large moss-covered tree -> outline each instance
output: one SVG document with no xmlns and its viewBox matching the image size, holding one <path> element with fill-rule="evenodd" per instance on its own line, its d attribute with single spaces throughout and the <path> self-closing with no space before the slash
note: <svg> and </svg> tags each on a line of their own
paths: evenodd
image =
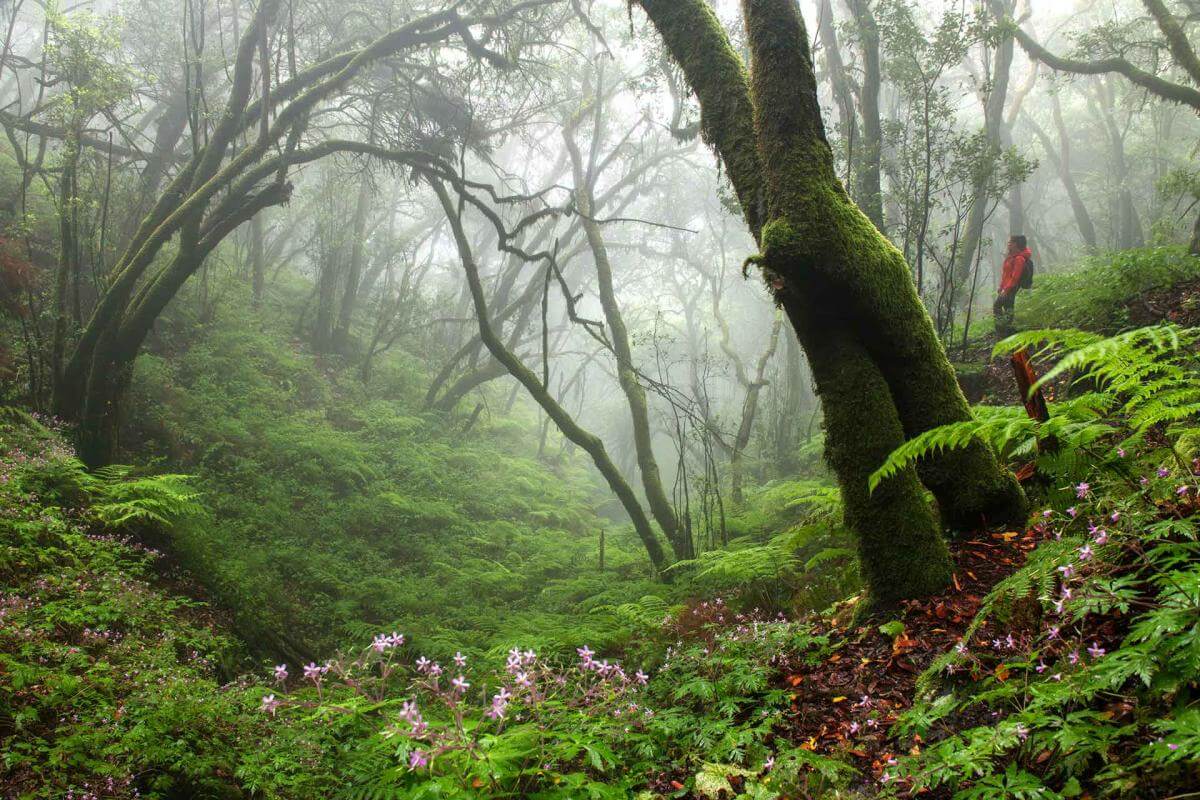
<svg viewBox="0 0 1200 800">
<path fill-rule="evenodd" d="M 794 0 L 742 0 L 753 70 L 751 79 L 714 12 L 704 0 L 638 0 L 700 101 L 703 133 L 722 158 L 751 232 L 761 245 L 758 260 L 807 353 L 824 410 L 827 458 L 841 485 L 847 523 L 858 535 L 861 564 L 874 605 L 885 605 L 938 590 L 950 580 L 951 561 L 936 518 L 924 497 L 925 486 L 935 494 L 943 521 L 957 528 L 1018 519 L 1024 514 L 1023 492 L 982 443 L 929 460 L 920 470 L 900 473 L 871 493 L 867 478 L 889 452 L 911 436 L 934 426 L 966 419 L 970 412 L 928 316 L 915 291 L 904 259 L 851 200 L 837 178 L 823 123 L 807 35 Z"/>
<path fill-rule="evenodd" d="M 463 3 L 416 18 L 305 67 L 297 66 L 279 24 L 281 1 L 262 0 L 240 35 L 220 113 L 201 114 L 198 104 L 190 113 L 191 152 L 179 158 L 181 165 L 153 200 L 113 266 L 92 313 L 78 335 L 55 383 L 55 412 L 78 425 L 79 455 L 90 464 L 104 464 L 114 456 L 121 406 L 135 360 L 159 315 L 218 245 L 237 228 L 267 208 L 287 202 L 291 192 L 289 169 L 342 151 L 382 156 L 393 162 L 428 160 L 426 152 L 385 149 L 372 143 L 328 138 L 328 122 L 317 131 L 309 126 L 313 117 L 328 113 L 321 105 L 359 79 L 370 79 L 374 65 L 395 56 L 453 41 L 472 57 L 502 68 L 509 60 L 481 43 L 495 40 L 507 46 L 500 31 L 515 20 L 534 17 L 559 0 L 523 0 L 493 14 L 480 3 Z"/>
</svg>

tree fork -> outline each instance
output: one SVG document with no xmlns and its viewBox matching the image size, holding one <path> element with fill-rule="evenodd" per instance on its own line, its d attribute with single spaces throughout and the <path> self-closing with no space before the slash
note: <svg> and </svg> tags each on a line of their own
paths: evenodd
<svg viewBox="0 0 1200 800">
<path fill-rule="evenodd" d="M 772 223 L 762 236 L 764 254 L 777 247 L 790 253 L 775 271 L 787 285 L 814 271 L 828 282 L 834 307 L 850 307 L 844 312 L 885 379 L 906 435 L 911 437 L 931 428 L 970 418 L 970 411 L 948 359 L 914 287 L 904 258 L 850 199 L 833 170 L 832 153 L 825 138 L 807 37 L 795 6 L 785 0 L 743 0 L 754 63 L 752 79 L 758 135 Z M 1024 496 L 1014 477 L 1001 467 L 989 446 L 979 443 L 967 449 L 941 454 L 924 462 L 920 474 L 937 499 L 944 522 L 955 529 L 1022 520 L 1026 511 Z"/>
<path fill-rule="evenodd" d="M 666 564 L 666 557 L 655 531 L 632 488 L 612 461 L 602 441 L 595 435 L 581 427 L 575 420 L 554 398 L 538 377 L 502 342 L 490 323 L 481 280 L 456 207 L 444 186 L 436 177 L 427 176 L 447 216 L 464 270 L 476 313 L 480 337 L 489 351 L 527 391 L 555 423 L 564 436 L 591 456 L 594 464 L 631 518 L 635 531 L 641 540 L 655 568 L 661 570 Z"/>
<path fill-rule="evenodd" d="M 869 320 L 874 334 L 865 337 L 886 374 L 906 432 L 911 436 L 938 425 L 968 419 L 969 409 L 930 321 L 911 284 L 904 258 L 852 203 L 832 170 L 832 157 L 824 133 L 805 33 L 795 8 L 787 3 L 748 3 L 758 15 L 769 12 L 775 22 L 760 26 L 757 42 L 765 59 L 756 73 L 774 72 L 778 86 L 756 87 L 754 96 L 760 108 L 787 108 L 786 121 L 767 137 L 781 143 L 780 160 L 801 173 L 782 177 L 767 187 L 766 151 L 759 152 L 749 80 L 720 23 L 704 0 L 637 0 L 657 29 L 701 103 L 704 138 L 720 153 L 737 193 L 751 233 L 761 241 L 768 196 L 778 195 L 807 222 L 798 229 L 812 238 L 806 268 L 824 269 L 842 290 L 839 304 L 851 303 L 858 320 Z M 996 521 L 1024 516 L 1024 496 L 1014 479 L 1002 470 L 990 448 L 978 444 L 964 456 L 947 459 L 944 470 L 936 467 L 946 456 L 932 457 L 926 466 L 944 515 L 949 521 L 977 523 L 982 515 Z M 805 177 L 805 167 L 815 172 Z"/>
</svg>

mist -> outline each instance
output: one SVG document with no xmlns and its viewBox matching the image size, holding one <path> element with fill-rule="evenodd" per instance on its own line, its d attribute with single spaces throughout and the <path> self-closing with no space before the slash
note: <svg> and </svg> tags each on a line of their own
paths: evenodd
<svg viewBox="0 0 1200 800">
<path fill-rule="evenodd" d="M 1195 626 L 1196 332 L 1200 323 L 1200 67 L 1196 0 L 468 0 L 0 2 L 0 534 L 0 750 L 0 783 L 12 797 L 609 797 L 1179 797 L 1195 777 Z M 1146 650 L 1166 609 L 1178 611 L 1159 657 Z"/>
</svg>

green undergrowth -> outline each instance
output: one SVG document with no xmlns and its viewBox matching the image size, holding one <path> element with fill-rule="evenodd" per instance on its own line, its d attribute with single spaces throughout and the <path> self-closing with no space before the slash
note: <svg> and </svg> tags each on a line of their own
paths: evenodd
<svg viewBox="0 0 1200 800">
<path fill-rule="evenodd" d="M 467 432 L 464 418 L 423 411 L 422 400 L 433 370 L 401 350 L 380 360 L 369 385 L 342 359 L 316 356 L 291 337 L 291 311 L 257 311 L 229 298 L 202 322 L 180 303 L 158 332 L 152 352 L 138 359 L 126 446 L 158 469 L 191 473 L 206 510 L 175 528 L 163 547 L 202 583 L 256 655 L 295 662 L 321 658 L 377 629 L 403 630 L 431 656 L 445 658 L 458 650 L 499 663 L 511 645 L 569 654 L 582 640 L 604 650 L 637 646 L 644 624 L 697 593 L 722 594 L 745 607 L 775 611 L 828 606 L 857 581 L 834 490 L 816 481 L 782 481 L 749 491 L 744 509 L 728 509 L 718 547 L 672 569 L 667 583 L 652 575 L 645 552 L 586 459 L 552 434 L 542 458 L 537 455 L 538 420 L 524 402 L 504 409 L 511 386 L 503 381 L 484 390 L 488 409 Z"/>
<path fill-rule="evenodd" d="M 610 616 L 587 614 L 588 607 L 666 591 L 650 574 L 638 543 L 626 528 L 606 516 L 608 501 L 577 458 L 539 462 L 529 443 L 534 425 L 519 406 L 511 416 L 484 416 L 469 433 L 461 430 L 464 421 L 421 411 L 420 400 L 429 377 L 420 365 L 402 353 L 379 364 L 370 387 L 337 359 L 320 359 L 287 338 L 283 325 L 261 324 L 248 309 L 233 303 L 222 307 L 214 325 L 177 319 L 153 353 L 138 359 L 132 433 L 140 453 L 157 453 L 164 466 L 193 473 L 209 514 L 175 530 L 168 547 L 234 615 L 237 628 L 258 653 L 295 659 L 321 656 L 379 626 L 402 628 L 437 652 L 504 650 L 511 640 L 535 638 L 540 646 L 566 648 L 555 636 L 570 629 L 608 645 L 621 637 L 620 625 Z M 600 532 L 605 531 L 605 571 L 599 569 Z"/>
<path fill-rule="evenodd" d="M 638 649 L 607 653 L 586 639 L 586 625 L 574 632 L 570 656 L 525 649 L 520 672 L 490 666 L 486 658 L 443 659 L 447 673 L 437 688 L 420 669 L 432 639 L 365 645 L 343 648 L 319 666 L 288 663 L 276 671 L 253 667 L 217 609 L 183 593 L 198 588 L 146 541 L 172 540 L 168 531 L 207 520 L 193 480 L 178 475 L 142 476 L 122 467 L 88 474 L 59 434 L 21 412 L 6 410 L 0 428 L 0 608 L 0 779 L 13 797 L 214 798 L 626 797 L 675 795 L 674 783 L 715 797 L 722 787 L 754 788 L 756 798 L 776 797 L 801 785 L 842 785 L 850 775 L 843 766 L 776 740 L 789 700 L 777 681 L 783 653 L 819 659 L 825 639 L 762 609 L 744 612 L 722 599 L 685 606 L 645 605 L 640 623 L 630 609 L 612 612 L 643 637 Z M 402 733 L 406 701 L 420 701 L 423 724 L 440 737 L 437 751 Z M 779 484 L 762 508 L 774 520 L 791 520 L 796 500 Z M 485 716 L 502 684 L 523 692 L 500 719 Z M 459 694 L 448 683 L 457 672 L 474 687 Z M 431 763 L 410 769 L 423 746 Z M 539 688 L 521 690 L 526 672 Z"/>
<path fill-rule="evenodd" d="M 1139 302 L 1143 295 L 1200 280 L 1200 258 L 1188 254 L 1185 247 L 1165 246 L 1107 253 L 1085 258 L 1072 270 L 1054 273 L 1038 272 L 1033 289 L 1021 292 L 1016 303 L 1016 320 L 1019 328 L 1079 328 L 1111 335 L 1130 327 L 1130 307 Z"/>
<path fill-rule="evenodd" d="M 0 754 L 0 784 L 12 798 L 129 797 L 135 790 L 154 796 L 229 796 L 224 777 L 236 764 L 238 751 L 252 747 L 264 726 L 235 695 L 217 692 L 218 675 L 240 659 L 238 643 L 216 626 L 202 605 L 163 589 L 160 554 L 129 536 L 132 531 L 193 513 L 195 501 L 183 480 L 174 477 L 130 479 L 115 472 L 89 476 L 57 436 L 17 412 L 5 411 L 0 426 Z"/>
<path fill-rule="evenodd" d="M 1038 798 L 1109 797 L 1182 798 L 1200 779 L 1200 464 L 1195 443 L 1200 435 L 1200 361 L 1195 346 L 1200 331 L 1167 325 L 1134 330 L 1109 338 L 1079 330 L 1027 332 L 999 343 L 998 353 L 1024 347 L 1053 363 L 1040 380 L 1049 382 L 1065 376 L 1087 389 L 1067 402 L 1051 406 L 1050 420 L 1038 423 L 1011 409 L 979 409 L 975 420 L 930 431 L 896 451 L 875 477 L 934 452 L 981 438 L 1015 459 L 1037 464 L 1036 488 L 1048 505 L 1035 524 L 1045 539 L 1022 567 L 993 588 L 956 648 L 940 655 L 918 681 L 913 706 L 892 729 L 899 749 L 912 749 L 884 773 L 883 791 L 900 797 L 935 789 L 962 800 L 998 797 Z"/>
<path fill-rule="evenodd" d="M 1036 459 L 1042 544 L 989 594 L 958 647 L 937 654 L 891 733 L 895 758 L 880 756 L 881 773 L 861 774 L 855 762 L 815 754 L 788 736 L 794 713 L 784 676 L 820 665 L 839 642 L 775 611 L 798 610 L 795 590 L 824 579 L 828 597 L 852 593 L 851 563 L 833 523 L 837 496 L 815 483 L 782 482 L 757 489 L 728 527 L 729 547 L 676 567 L 675 581 L 638 596 L 640 577 L 605 574 L 601 591 L 556 601 L 577 606 L 572 628 L 556 610 L 514 605 L 497 627 L 514 653 L 464 627 L 435 634 L 364 621 L 315 664 L 282 657 L 277 670 L 255 663 L 229 634 L 222 606 L 198 602 L 188 577 L 151 546 L 218 531 L 213 477 L 151 476 L 128 468 L 85 473 L 59 435 L 19 412 L 5 411 L 0 479 L 4 627 L 0 628 L 0 741 L 4 781 L 22 798 L 97 797 L 340 798 L 849 798 L 932 790 L 957 798 L 1180 797 L 1200 777 L 1200 483 L 1193 444 L 1200 426 L 1200 368 L 1192 331 L 1159 326 L 1109 339 L 1076 331 L 1022 334 L 1003 347 L 1045 345 L 1045 356 L 1090 386 L 1086 396 L 1055 407 L 1050 423 L 1030 423 L 984 411 L 975 423 L 937 431 L 894 457 L 904 462 L 973 437 L 988 439 L 1014 460 Z M 444 614 L 467 613 L 469 599 L 447 596 Z M 608 643 L 592 638 L 598 629 L 618 632 Z"/>
</svg>

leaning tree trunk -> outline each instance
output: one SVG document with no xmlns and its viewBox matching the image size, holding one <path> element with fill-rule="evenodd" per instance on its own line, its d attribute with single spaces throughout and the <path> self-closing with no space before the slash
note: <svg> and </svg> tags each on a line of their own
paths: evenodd
<svg viewBox="0 0 1200 800">
<path fill-rule="evenodd" d="M 760 260 L 807 353 L 825 413 L 828 458 L 841 486 L 848 522 L 858 535 L 863 567 L 874 600 L 884 604 L 939 589 L 949 577 L 949 558 L 915 471 L 904 471 L 871 494 L 867 478 L 904 439 L 932 427 L 969 418 L 969 410 L 930 320 L 914 290 L 904 259 L 850 199 L 837 179 L 824 132 L 804 27 L 791 0 L 743 0 L 754 63 L 753 102 L 744 69 L 718 20 L 704 0 L 640 0 L 700 100 L 705 136 L 721 153 L 751 230 L 764 251 Z M 980 444 L 931 459 L 920 475 L 937 498 L 944 520 L 957 527 L 1021 518 L 1025 500 L 1014 479 L 1000 468 L 991 449 Z"/>
<path fill-rule="evenodd" d="M 680 559 L 693 558 L 694 548 L 690 532 L 681 522 L 664 486 L 654 452 L 647 396 L 635 367 L 628 329 L 616 297 L 611 265 L 605 240 L 595 217 L 595 201 L 592 183 L 596 176 L 586 171 L 581 153 L 573 138 L 578 117 L 563 130 L 564 140 L 570 155 L 575 186 L 575 200 L 596 271 L 598 293 L 616 362 L 618 381 L 630 413 L 630 421 L 638 472 L 651 514 L 666 536 L 676 557 Z M 599 96 L 594 100 L 598 125 L 603 100 Z M 595 130 L 592 135 L 598 140 L 601 131 Z"/>
<path fill-rule="evenodd" d="M 655 531 L 633 490 L 612 460 L 601 439 L 580 426 L 574 418 L 552 395 L 548 386 L 508 348 L 491 325 L 481 279 L 457 209 L 444 186 L 437 179 L 430 179 L 431 184 L 447 216 L 469 288 L 481 339 L 489 351 L 525 389 L 554 422 L 564 437 L 588 453 L 597 468 L 630 517 L 635 530 L 656 570 L 666 566 L 666 557 Z"/>
</svg>

